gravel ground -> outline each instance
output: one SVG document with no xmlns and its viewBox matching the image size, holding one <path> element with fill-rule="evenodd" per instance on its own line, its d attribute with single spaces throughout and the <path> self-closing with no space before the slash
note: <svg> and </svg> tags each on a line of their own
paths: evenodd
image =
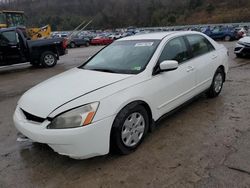
<svg viewBox="0 0 250 188">
<path fill-rule="evenodd" d="M 16 143 L 17 132 L 13 125 L 12 116 L 18 100 L 23 93 L 33 86 L 55 75 L 78 65 L 92 54 L 101 49 L 101 47 L 95 47 L 81 48 L 69 50 L 69 54 L 61 59 L 56 67 L 49 69 L 40 69 L 32 68 L 29 64 L 0 68 L 0 187 L 22 187 L 26 188 L 33 187 L 109 187 L 158 187 L 250 187 L 250 67 L 250 59 L 236 59 L 233 53 L 234 42 L 223 43 L 230 49 L 230 72 L 220 96 L 215 99 L 208 99 L 203 95 L 184 108 L 160 122 L 158 128 L 146 138 L 144 142 L 136 152 L 126 156 L 119 156 L 111 154 L 86 160 L 77 161 L 64 156 L 61 156 L 54 152 L 46 145 L 28 142 L 22 143 Z"/>
</svg>

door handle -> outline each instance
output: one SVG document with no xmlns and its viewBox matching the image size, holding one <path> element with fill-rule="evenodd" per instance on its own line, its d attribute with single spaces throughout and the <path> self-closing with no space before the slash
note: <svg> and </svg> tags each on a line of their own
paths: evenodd
<svg viewBox="0 0 250 188">
<path fill-rule="evenodd" d="M 212 59 L 216 59 L 218 56 L 217 55 L 213 55 L 212 58 Z"/>
<path fill-rule="evenodd" d="M 17 46 L 11 46 L 11 48 L 17 48 Z"/>
<path fill-rule="evenodd" d="M 190 72 L 194 70 L 194 67 L 190 66 L 188 66 L 187 71 L 188 72 Z"/>
</svg>

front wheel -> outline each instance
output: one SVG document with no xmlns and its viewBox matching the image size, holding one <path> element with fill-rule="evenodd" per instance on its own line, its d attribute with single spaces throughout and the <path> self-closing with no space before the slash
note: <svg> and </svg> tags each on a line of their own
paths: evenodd
<svg viewBox="0 0 250 188">
<path fill-rule="evenodd" d="M 213 79 L 212 84 L 207 92 L 207 96 L 210 98 L 212 98 L 217 97 L 220 93 L 223 87 L 223 85 L 225 78 L 225 74 L 224 72 L 220 67 L 216 72 Z"/>
<path fill-rule="evenodd" d="M 76 46 L 77 45 L 73 42 L 71 42 L 69 46 L 71 47 L 69 48 L 75 48 Z"/>
<path fill-rule="evenodd" d="M 131 104 L 126 107 L 119 113 L 115 119 L 111 132 L 111 148 L 121 154 L 128 154 L 136 150 L 136 149 L 142 142 L 145 136 L 148 131 L 149 125 L 149 118 L 147 112 L 143 106 L 134 104 Z"/>
<path fill-rule="evenodd" d="M 226 41 L 230 41 L 231 40 L 231 36 L 227 35 L 228 36 L 225 36 L 224 40 Z"/>
<path fill-rule="evenodd" d="M 45 67 L 52 67 L 56 65 L 57 63 L 57 59 L 54 53 L 49 51 L 45 52 L 41 55 L 40 61 L 42 66 Z"/>
</svg>

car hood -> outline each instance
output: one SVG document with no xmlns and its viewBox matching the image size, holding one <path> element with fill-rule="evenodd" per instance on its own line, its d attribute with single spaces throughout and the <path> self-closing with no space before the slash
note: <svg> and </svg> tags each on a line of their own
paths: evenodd
<svg viewBox="0 0 250 188">
<path fill-rule="evenodd" d="M 248 36 L 242 38 L 238 41 L 244 43 L 249 43 L 250 45 L 250 37 Z"/>
<path fill-rule="evenodd" d="M 21 98 L 18 103 L 19 107 L 25 111 L 36 116 L 40 117 L 45 118 L 53 111 L 57 108 L 63 105 L 80 97 L 110 85 L 118 82 L 127 78 L 131 76 L 126 74 L 116 74 L 94 71 L 79 69 L 75 68 L 71 70 L 54 77 L 36 86 L 25 93 Z"/>
</svg>

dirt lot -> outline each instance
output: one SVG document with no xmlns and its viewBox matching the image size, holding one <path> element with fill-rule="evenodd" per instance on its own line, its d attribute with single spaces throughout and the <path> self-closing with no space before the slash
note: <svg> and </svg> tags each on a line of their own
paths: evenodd
<svg viewBox="0 0 250 188">
<path fill-rule="evenodd" d="M 117 156 L 112 154 L 87 160 L 78 161 L 54 153 L 47 145 L 29 143 L 16 143 L 17 132 L 13 125 L 12 116 L 18 100 L 25 91 L 40 82 L 50 77 L 80 64 L 82 60 L 97 51 L 101 47 L 93 47 L 70 50 L 68 55 L 64 57 L 54 69 L 36 69 L 26 65 L 19 65 L 11 68 L 7 67 L 0 69 L 0 187 L 88 187 L 134 187 L 138 188 L 144 187 L 250 187 L 250 59 L 236 59 L 232 52 L 235 42 L 225 43 L 230 51 L 230 72 L 221 95 L 215 99 L 207 99 L 204 95 L 192 103 L 159 124 L 158 128 L 146 138 L 144 142 L 136 152 L 126 156 Z"/>
</svg>

